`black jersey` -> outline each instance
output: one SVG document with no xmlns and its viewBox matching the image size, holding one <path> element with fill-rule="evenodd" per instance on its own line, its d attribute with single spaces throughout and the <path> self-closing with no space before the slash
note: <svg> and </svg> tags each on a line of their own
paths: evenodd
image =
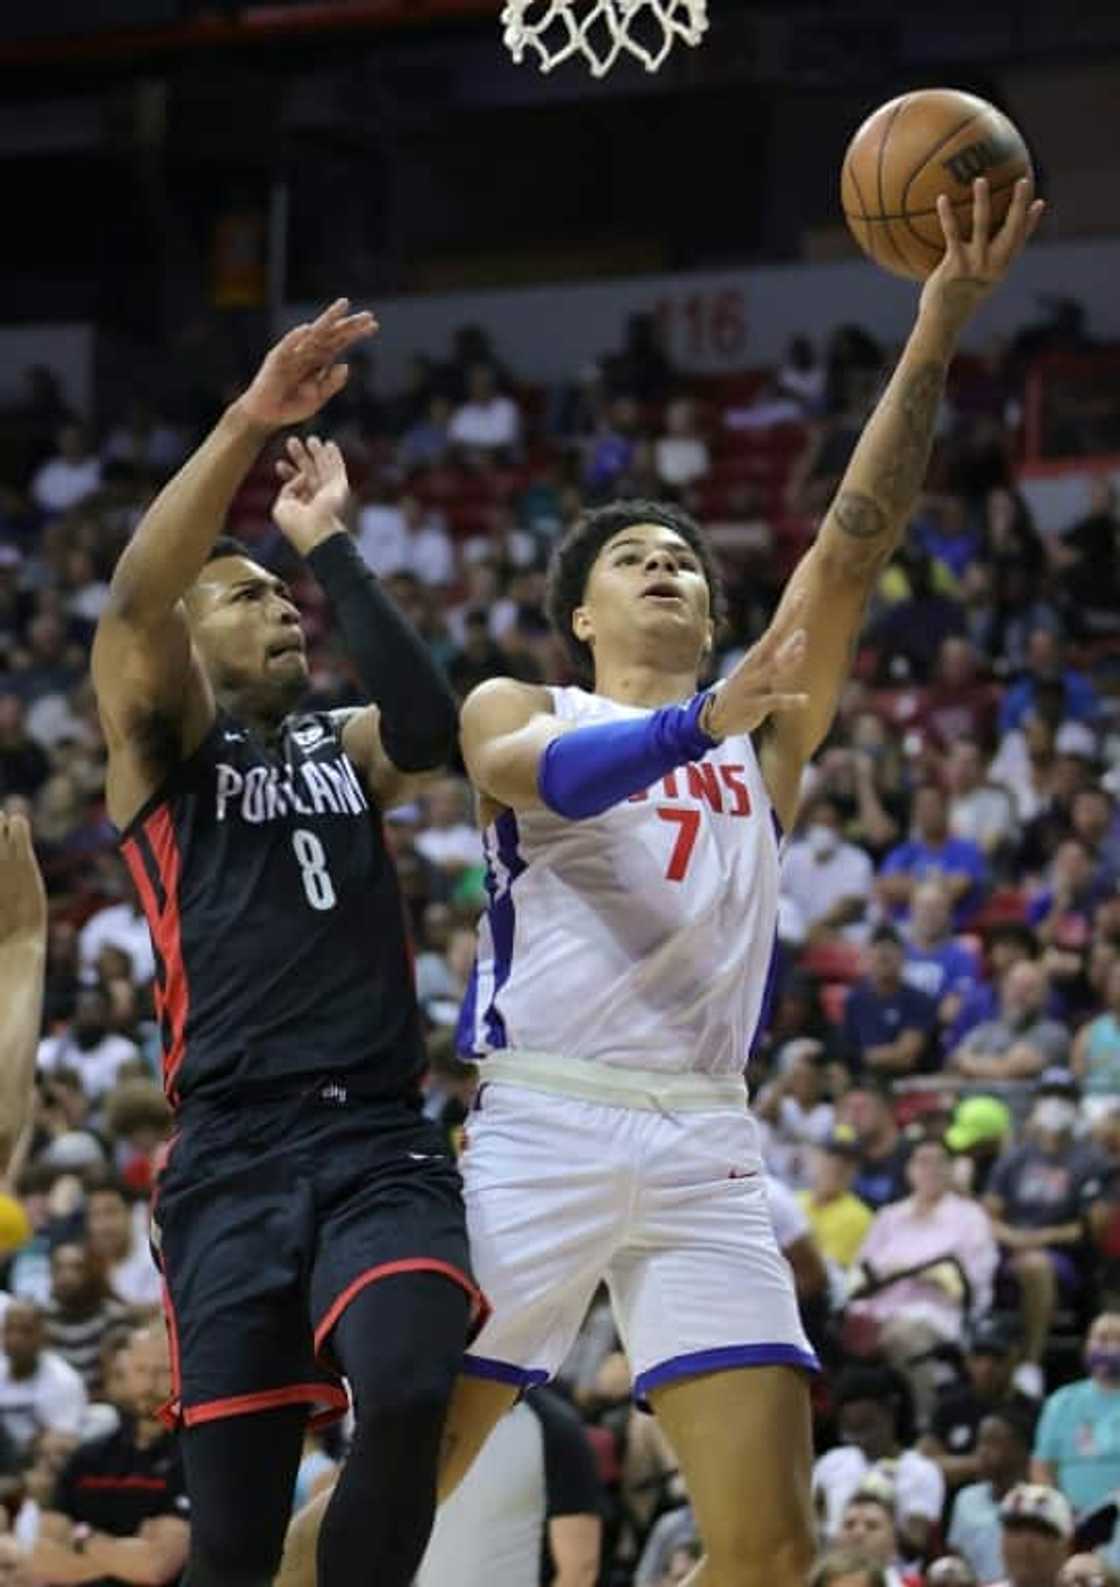
<svg viewBox="0 0 1120 1587">
<path fill-rule="evenodd" d="M 385 845 L 381 822 L 342 746 L 339 725 L 326 714 L 290 716 L 267 745 L 232 716 L 220 711 L 204 742 L 173 773 L 125 830 L 121 845 L 149 923 L 157 964 L 155 996 L 161 1031 L 165 1088 L 173 1104 L 192 1095 L 216 1100 L 327 1076 L 359 1076 L 364 1095 L 400 1096 L 412 1089 L 423 1060 L 411 957 L 395 870 Z"/>
</svg>

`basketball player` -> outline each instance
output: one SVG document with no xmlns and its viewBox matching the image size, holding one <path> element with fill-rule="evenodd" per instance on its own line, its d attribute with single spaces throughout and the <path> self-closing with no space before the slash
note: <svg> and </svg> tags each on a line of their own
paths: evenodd
<svg viewBox="0 0 1120 1587">
<path fill-rule="evenodd" d="M 472 1251 L 494 1312 L 469 1354 L 448 1422 L 441 1491 L 453 1489 L 488 1432 L 526 1386 L 545 1380 L 563 1362 L 598 1284 L 606 1278 L 640 1398 L 657 1412 L 681 1465 L 707 1552 L 692 1587 L 802 1587 L 812 1555 L 808 1373 L 816 1364 L 770 1224 L 756 1128 L 747 1111 L 742 1069 L 764 1011 L 776 922 L 781 834 L 794 821 L 803 769 L 829 729 L 869 597 L 905 526 L 924 478 L 948 366 L 964 323 L 1006 272 L 1042 215 L 1022 182 L 999 234 L 989 237 L 989 187 L 975 184 L 972 240 L 963 242 L 946 200 L 939 205 L 947 256 L 923 289 L 916 325 L 813 544 L 794 574 L 768 631 L 720 688 L 696 693 L 698 674 L 713 643 L 716 580 L 698 527 L 673 506 L 619 502 L 586 515 L 560 545 L 551 576 L 550 615 L 594 690 L 545 688 L 499 678 L 479 686 L 462 708 L 462 745 L 484 821 L 490 903 L 460 1027 L 483 1078 L 463 1160 Z M 295 1560 L 316 1519 L 312 1505 L 294 1523 L 288 1554 Z"/>
<path fill-rule="evenodd" d="M 274 518 L 324 588 L 372 705 L 345 717 L 293 713 L 309 681 L 298 614 L 287 588 L 235 543 L 215 538 L 234 493 L 268 436 L 317 412 L 347 378 L 339 357 L 376 327 L 341 301 L 276 344 L 248 388 L 151 506 L 118 564 L 94 645 L 93 674 L 110 753 L 106 797 L 154 937 L 166 1090 L 177 1111 L 177 1130 L 154 1195 L 153 1234 L 163 1269 L 191 1524 L 188 1587 L 264 1587 L 276 1570 L 309 1412 L 341 1414 L 352 1391 L 357 1437 L 319 1538 L 319 1579 L 330 1587 L 354 1581 L 355 1561 L 379 1587 L 407 1587 L 422 1554 L 434 1513 L 436 1464 L 445 1410 L 480 1297 L 470 1275 L 458 1174 L 416 1098 L 423 1053 L 400 899 L 377 813 L 415 788 L 415 776 L 443 765 L 454 746 L 455 703 L 425 647 L 365 569 L 340 521 L 348 489 L 338 449 L 291 440 Z"/>
<path fill-rule="evenodd" d="M 46 902 L 43 884 L 33 850 L 29 825 L 25 816 L 0 814 L 0 1177 L 8 1171 L 14 1151 L 31 1114 L 37 1048 L 41 1032 L 42 1006 L 46 956 Z"/>
</svg>

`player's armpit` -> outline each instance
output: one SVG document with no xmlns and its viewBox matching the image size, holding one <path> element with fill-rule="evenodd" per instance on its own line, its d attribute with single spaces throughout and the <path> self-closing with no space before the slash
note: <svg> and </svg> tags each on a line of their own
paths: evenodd
<svg viewBox="0 0 1120 1587">
<path fill-rule="evenodd" d="M 341 732 L 343 747 L 361 776 L 367 791 L 383 810 L 389 810 L 409 802 L 448 773 L 442 768 L 424 772 L 408 773 L 402 771 L 389 759 L 381 740 L 379 707 L 371 705 L 341 713 L 331 713 L 336 717 L 346 715 Z"/>
<path fill-rule="evenodd" d="M 101 720 L 110 752 L 109 813 L 118 826 L 124 827 L 173 766 L 195 750 L 214 721 L 215 705 L 212 689 L 191 643 L 185 612 L 179 602 L 156 622 L 127 611 L 111 600 L 98 625 L 92 650 L 91 669 Z"/>
<path fill-rule="evenodd" d="M 551 697 L 546 689 L 499 677 L 480 684 L 464 702 L 460 720 L 460 743 L 469 775 L 479 793 L 502 806 L 514 809 L 539 808 L 538 773 L 540 760 L 549 743 L 568 729 L 569 724 L 559 721 L 551 711 Z"/>
</svg>

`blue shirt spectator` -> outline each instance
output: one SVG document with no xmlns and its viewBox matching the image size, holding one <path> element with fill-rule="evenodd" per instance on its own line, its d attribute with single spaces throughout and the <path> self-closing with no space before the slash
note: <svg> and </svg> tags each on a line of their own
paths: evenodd
<svg viewBox="0 0 1120 1587">
<path fill-rule="evenodd" d="M 1096 689 L 1086 676 L 1065 665 L 1061 641 L 1049 627 L 1039 625 L 1032 629 L 1027 640 L 1027 673 L 1007 690 L 1000 707 L 999 724 L 1001 735 L 1021 728 L 1025 719 L 1034 710 L 1036 689 L 1041 682 L 1060 683 L 1064 693 L 1063 719 L 1087 723 L 1095 722 L 1099 715 L 1100 701 Z"/>
<path fill-rule="evenodd" d="M 974 951 L 952 935 L 951 904 L 947 890 L 939 881 L 930 881 L 920 884 L 913 892 L 905 951 L 904 980 L 933 998 L 938 1003 L 939 1017 L 943 1025 L 952 1024 L 964 1001 L 981 977 L 981 967 Z"/>
<path fill-rule="evenodd" d="M 944 793 L 938 785 L 930 783 L 918 788 L 913 801 L 914 834 L 887 854 L 879 873 L 879 894 L 894 919 L 899 919 L 908 914 L 915 886 L 923 881 L 936 878 L 942 881 L 951 898 L 953 924 L 956 929 L 962 929 L 981 902 L 987 873 L 985 859 L 979 847 L 969 840 L 952 836 L 948 828 L 947 805 Z"/>
<path fill-rule="evenodd" d="M 1091 1375 L 1053 1392 L 1044 1405 L 1034 1445 L 1033 1479 L 1060 1487 L 1077 1513 L 1092 1510 L 1113 1496 L 1120 1485 L 1120 1314 L 1105 1311 L 1096 1316 L 1087 1338 L 1085 1359 Z"/>
<path fill-rule="evenodd" d="M 908 1074 L 929 1067 L 933 1054 L 931 1039 L 937 1025 L 937 1007 L 934 999 L 903 980 L 904 955 L 902 941 L 892 927 L 879 927 L 870 940 L 868 977 L 852 988 L 845 1006 L 843 1024 L 843 1044 L 855 1073 L 868 1069 L 890 1076 Z"/>
</svg>

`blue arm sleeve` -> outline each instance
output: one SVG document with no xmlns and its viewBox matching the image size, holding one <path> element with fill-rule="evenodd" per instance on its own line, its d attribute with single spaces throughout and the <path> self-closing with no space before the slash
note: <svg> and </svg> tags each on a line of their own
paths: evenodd
<svg viewBox="0 0 1120 1587">
<path fill-rule="evenodd" d="M 717 743 L 699 727 L 699 717 L 708 696 L 702 692 L 683 704 L 662 707 L 645 716 L 627 721 L 611 721 L 580 727 L 553 740 L 542 754 L 537 776 L 538 791 L 543 804 L 561 816 L 577 821 L 599 814 L 649 786 L 675 768 L 701 758 Z"/>
</svg>

